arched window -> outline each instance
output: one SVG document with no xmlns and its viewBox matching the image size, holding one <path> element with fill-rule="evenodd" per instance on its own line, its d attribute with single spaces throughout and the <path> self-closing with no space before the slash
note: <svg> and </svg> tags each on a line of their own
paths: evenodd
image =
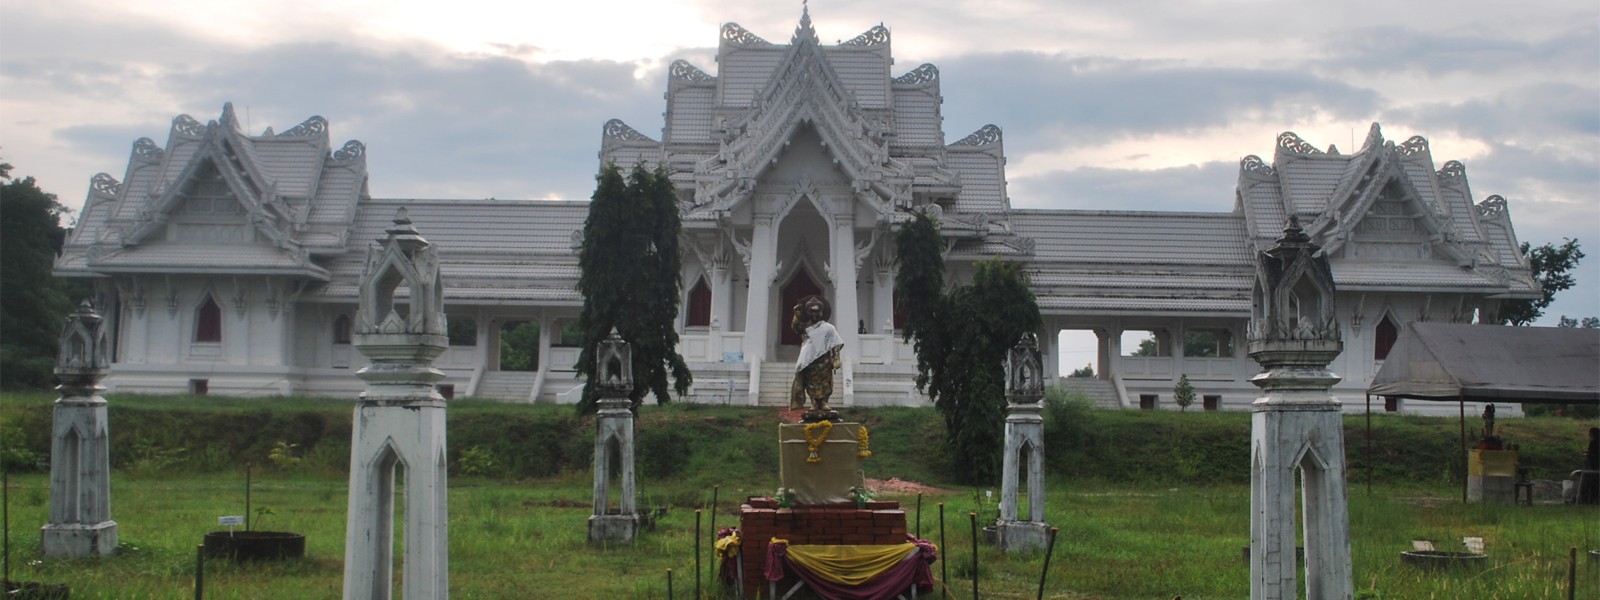
<svg viewBox="0 0 1600 600">
<path fill-rule="evenodd" d="M 1374 354 L 1374 360 L 1385 360 L 1398 337 L 1398 328 L 1386 314 L 1376 327 Z"/>
<path fill-rule="evenodd" d="M 710 325 L 711 303 L 711 292 L 705 281 L 704 277 L 700 277 L 689 293 L 686 318 L 686 326 L 693 327 L 705 327 Z"/>
<path fill-rule="evenodd" d="M 352 335 L 351 319 L 346 315 L 342 314 L 337 316 L 333 323 L 333 343 L 336 345 L 351 345 Z"/>
<path fill-rule="evenodd" d="M 220 307 L 208 293 L 203 299 L 197 311 L 194 342 L 216 343 L 221 341 L 221 312 Z"/>
</svg>

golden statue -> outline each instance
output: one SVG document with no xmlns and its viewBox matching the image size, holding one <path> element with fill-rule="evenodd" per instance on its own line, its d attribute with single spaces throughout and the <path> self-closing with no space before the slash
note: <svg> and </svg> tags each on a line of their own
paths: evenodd
<svg viewBox="0 0 1600 600">
<path fill-rule="evenodd" d="M 843 343 L 835 327 L 826 320 L 832 315 L 828 302 L 815 294 L 804 298 L 794 307 L 790 327 L 804 338 L 796 365 L 796 373 L 791 387 L 790 404 L 792 409 L 803 408 L 809 400 L 813 406 L 813 412 L 824 413 L 831 411 L 828 401 L 833 392 L 833 374 L 841 365 L 839 356 Z"/>
</svg>

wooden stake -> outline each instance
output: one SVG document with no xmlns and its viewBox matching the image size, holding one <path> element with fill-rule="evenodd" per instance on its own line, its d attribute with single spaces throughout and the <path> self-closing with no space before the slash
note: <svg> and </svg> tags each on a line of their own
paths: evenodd
<svg viewBox="0 0 1600 600">
<path fill-rule="evenodd" d="M 972 553 L 972 596 L 973 600 L 979 600 L 979 577 L 978 554 L 978 526 L 975 512 L 969 512 L 969 518 L 971 523 L 972 541 L 971 539 Z"/>
<path fill-rule="evenodd" d="M 196 558 L 195 591 L 194 596 L 195 600 L 203 600 L 204 578 L 204 544 L 197 545 Z"/>
<path fill-rule="evenodd" d="M 1050 561 L 1053 553 L 1053 549 L 1059 529 L 1052 527 L 1048 536 L 1047 549 L 1043 567 L 1041 574 L 1037 597 L 1038 600 L 1043 600 Z"/>
</svg>

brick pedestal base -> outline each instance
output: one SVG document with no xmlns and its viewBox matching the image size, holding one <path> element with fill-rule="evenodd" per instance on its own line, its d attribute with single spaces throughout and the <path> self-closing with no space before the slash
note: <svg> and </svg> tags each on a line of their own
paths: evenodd
<svg viewBox="0 0 1600 600">
<path fill-rule="evenodd" d="M 741 506 L 740 529 L 744 559 L 744 573 L 747 597 L 753 597 L 758 589 L 765 589 L 764 569 L 769 542 L 774 538 L 785 539 L 792 545 L 887 545 L 903 543 L 907 540 L 906 514 L 897 501 L 876 501 L 866 503 L 866 508 L 858 508 L 853 504 L 818 505 L 800 506 L 790 509 L 779 508 L 776 499 L 765 497 L 751 497 Z"/>
</svg>

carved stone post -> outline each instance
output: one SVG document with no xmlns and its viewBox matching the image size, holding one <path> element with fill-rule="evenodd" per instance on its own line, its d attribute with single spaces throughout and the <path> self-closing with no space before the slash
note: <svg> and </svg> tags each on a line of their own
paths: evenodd
<svg viewBox="0 0 1600 600">
<path fill-rule="evenodd" d="M 1353 594 L 1352 568 L 1345 480 L 1345 457 L 1340 403 L 1328 391 L 1340 378 L 1326 367 L 1343 350 L 1334 310 L 1334 283 L 1327 258 L 1303 231 L 1292 216 L 1276 246 L 1259 255 L 1248 354 L 1265 369 L 1250 380 L 1264 392 L 1252 405 L 1251 597 L 1256 600 L 1290 598 L 1297 595 L 1295 478 L 1298 467 L 1303 490 L 1306 596 L 1310 600 L 1351 598 Z"/>
<path fill-rule="evenodd" d="M 594 545 L 632 542 L 638 528 L 635 500 L 634 437 L 633 432 L 634 422 L 629 395 L 633 387 L 631 367 L 631 349 L 614 328 L 607 338 L 599 343 L 596 355 L 598 381 L 596 387 L 599 394 L 593 471 L 594 511 L 589 520 L 588 539 Z M 612 508 L 609 502 L 611 478 L 619 480 L 618 507 Z"/>
<path fill-rule="evenodd" d="M 41 531 L 42 551 L 46 556 L 72 558 L 113 554 L 118 542 L 117 523 L 111 520 L 110 505 L 108 427 L 106 400 L 97 394 L 105 389 L 98 384 L 106 376 L 109 365 L 109 346 L 102 318 L 85 299 L 68 318 L 62 334 L 55 373 L 62 383 L 57 388 L 61 394 L 54 407 L 51 464 L 51 490 L 49 522 Z"/>
<path fill-rule="evenodd" d="M 1034 335 L 1030 333 L 1024 335 L 1008 353 L 1006 364 L 1006 390 L 1008 410 L 1005 426 L 1002 482 L 999 520 L 996 525 L 998 547 L 1004 551 L 1042 548 L 1047 544 L 1049 527 L 1045 520 L 1045 493 L 1043 473 L 1043 459 L 1044 443 L 1040 401 L 1044 394 L 1041 354 Z M 1020 472 L 1025 468 L 1029 513 L 1025 519 L 1018 516 Z"/>
<path fill-rule="evenodd" d="M 360 285 L 354 344 L 371 362 L 356 374 L 367 384 L 355 407 L 351 459 L 344 585 L 344 599 L 390 599 L 392 586 L 395 477 L 397 469 L 404 469 L 404 599 L 411 600 L 448 598 L 448 576 L 446 478 L 446 403 L 434 386 L 444 376 L 431 363 L 448 346 L 437 252 L 412 225 L 402 207 L 376 253 L 370 255 Z"/>
</svg>

